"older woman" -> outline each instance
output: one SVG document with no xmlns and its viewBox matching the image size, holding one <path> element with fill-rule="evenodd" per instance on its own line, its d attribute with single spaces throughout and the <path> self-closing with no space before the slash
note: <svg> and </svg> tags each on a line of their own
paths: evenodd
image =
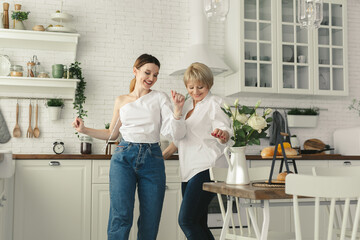
<svg viewBox="0 0 360 240">
<path fill-rule="evenodd" d="M 179 224 L 188 240 L 209 240 L 214 238 L 207 225 L 208 206 L 215 194 L 201 190 L 203 183 L 210 181 L 209 172 L 209 168 L 215 166 L 227 166 L 226 160 L 223 151 L 229 139 L 231 130 L 230 125 L 230 120 L 226 114 L 220 109 L 224 102 L 220 97 L 211 94 L 210 90 L 213 84 L 213 75 L 210 69 L 206 65 L 199 63 L 194 63 L 189 66 L 184 75 L 184 82 L 191 99 L 186 101 L 183 109 L 186 125 L 186 133 L 185 137 L 178 141 L 173 142 L 163 153 L 165 159 L 172 155 L 178 149 L 182 180 L 182 191 L 183 199 L 179 215 Z"/>
</svg>

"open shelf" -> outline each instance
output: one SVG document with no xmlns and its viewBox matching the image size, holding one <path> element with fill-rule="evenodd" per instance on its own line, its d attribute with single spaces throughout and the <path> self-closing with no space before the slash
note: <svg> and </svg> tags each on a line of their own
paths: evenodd
<svg viewBox="0 0 360 240">
<path fill-rule="evenodd" d="M 8 76 L 4 77 L 0 76 L 0 98 L 36 98 L 38 99 L 51 98 L 74 99 L 77 83 L 81 80 L 75 79 L 48 78 L 39 78 L 17 77 L 10 77 Z"/>
<path fill-rule="evenodd" d="M 75 57 L 76 55 L 77 45 L 80 34 L 74 33 L 62 33 L 56 32 L 38 31 L 24 30 L 4 29 L 0 29 L 0 47 L 9 48 L 32 49 L 44 50 L 59 51 L 74 52 Z"/>
</svg>

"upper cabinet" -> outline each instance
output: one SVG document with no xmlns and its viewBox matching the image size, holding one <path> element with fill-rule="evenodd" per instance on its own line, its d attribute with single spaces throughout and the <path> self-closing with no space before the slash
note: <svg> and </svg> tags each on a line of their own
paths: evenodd
<svg viewBox="0 0 360 240">
<path fill-rule="evenodd" d="M 347 55 L 346 41 L 343 39 L 346 35 L 346 2 L 342 0 L 333 0 L 324 2 L 324 19 L 319 29 L 315 30 L 302 29 L 297 21 L 297 0 L 242 0 L 233 2 L 228 16 L 226 36 L 226 60 L 235 73 L 226 77 L 226 96 L 241 92 L 300 94 L 333 95 L 348 95 L 346 59 Z"/>
</svg>

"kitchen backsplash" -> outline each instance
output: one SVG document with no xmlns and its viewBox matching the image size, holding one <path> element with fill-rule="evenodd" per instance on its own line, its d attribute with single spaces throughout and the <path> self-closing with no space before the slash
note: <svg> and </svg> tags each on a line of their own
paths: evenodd
<svg viewBox="0 0 360 240">
<path fill-rule="evenodd" d="M 85 120 L 87 127 L 104 128 L 104 124 L 111 121 L 114 101 L 116 96 L 127 93 L 132 75 L 132 67 L 135 60 L 142 53 L 154 54 L 161 61 L 161 68 L 159 78 L 154 88 L 169 93 L 171 89 L 185 93 L 185 88 L 181 77 L 172 77 L 168 74 L 173 70 L 177 62 L 181 60 L 182 54 L 188 45 L 190 32 L 188 4 L 186 0 L 170 0 L 142 1 L 138 0 L 110 1 L 79 0 L 75 1 L 64 1 L 63 12 L 71 13 L 74 17 L 73 26 L 80 34 L 77 56 L 83 70 L 83 74 L 87 83 L 85 108 L 88 112 L 88 116 Z M 318 138 L 328 144 L 333 145 L 332 134 L 335 129 L 360 125 L 360 118 L 357 113 L 347 110 L 352 98 L 360 98 L 360 44 L 360 17 L 358 13 L 360 9 L 360 3 L 354 0 L 348 2 L 349 95 L 348 97 L 276 96 L 238 96 L 241 104 L 254 105 L 258 99 L 262 99 L 262 106 L 297 107 L 317 106 L 329 110 L 321 111 L 317 128 L 292 128 L 290 133 L 298 136 L 301 144 L 308 138 Z M 67 100 L 60 120 L 52 121 L 48 118 L 44 100 L 38 100 L 40 138 L 25 138 L 28 125 L 29 99 L 0 99 L 0 109 L 6 120 L 8 127 L 11 133 L 15 125 L 16 113 L 16 101 L 20 106 L 19 122 L 22 132 L 22 138 L 12 138 L 7 144 L 0 144 L 0 149 L 9 149 L 16 153 L 52 153 L 52 144 L 58 139 L 65 143 L 65 153 L 80 153 L 80 143 L 70 124 L 76 116 L 71 101 Z M 19 64 L 24 66 L 31 56 L 37 55 L 38 59 L 49 73 L 53 63 L 70 64 L 71 56 L 66 54 L 48 51 L 37 51 L 17 49 L 4 49 L 0 47 L 0 54 L 4 54 L 9 56 L 13 64 Z M 23 11 L 30 11 L 29 19 L 25 23 L 27 29 L 31 29 L 34 25 L 41 24 L 45 26 L 53 23 L 50 19 L 50 14 L 60 8 L 60 1 L 49 1 L 29 0 L 15 2 L 22 4 Z M 224 23 L 209 23 L 209 45 L 219 56 L 224 57 Z M 224 96 L 224 87 L 226 83 L 223 78 L 217 76 L 212 92 Z M 101 154 L 105 141 L 94 140 L 93 147 L 93 153 Z M 258 153 L 263 146 L 268 145 L 268 140 L 263 140 L 261 146 L 254 146 L 248 147 L 248 153 Z M 229 103 L 233 103 L 236 98 L 225 98 Z M 14 1 L 9 1 L 11 10 L 14 6 Z M 37 101 L 32 99 L 33 110 Z M 34 109 L 32 126 L 35 126 Z"/>
</svg>

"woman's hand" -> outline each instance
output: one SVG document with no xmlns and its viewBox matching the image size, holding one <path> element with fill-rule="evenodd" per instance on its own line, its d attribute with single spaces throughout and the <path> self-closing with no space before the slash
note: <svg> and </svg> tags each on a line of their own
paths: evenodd
<svg viewBox="0 0 360 240">
<path fill-rule="evenodd" d="M 179 119 L 180 118 L 182 114 L 182 110 L 185 102 L 185 98 L 182 94 L 178 93 L 175 91 L 171 90 L 172 102 L 173 100 L 174 106 L 174 114 L 175 118 Z"/>
<path fill-rule="evenodd" d="M 72 126 L 74 127 L 77 132 L 82 133 L 84 129 L 85 128 L 84 123 L 82 119 L 78 117 L 75 117 L 77 118 L 73 121 Z"/>
<path fill-rule="evenodd" d="M 228 142 L 229 138 L 229 133 L 226 131 L 224 131 L 220 129 L 216 129 L 210 134 L 214 137 L 219 139 L 222 144 L 224 144 Z"/>
</svg>

